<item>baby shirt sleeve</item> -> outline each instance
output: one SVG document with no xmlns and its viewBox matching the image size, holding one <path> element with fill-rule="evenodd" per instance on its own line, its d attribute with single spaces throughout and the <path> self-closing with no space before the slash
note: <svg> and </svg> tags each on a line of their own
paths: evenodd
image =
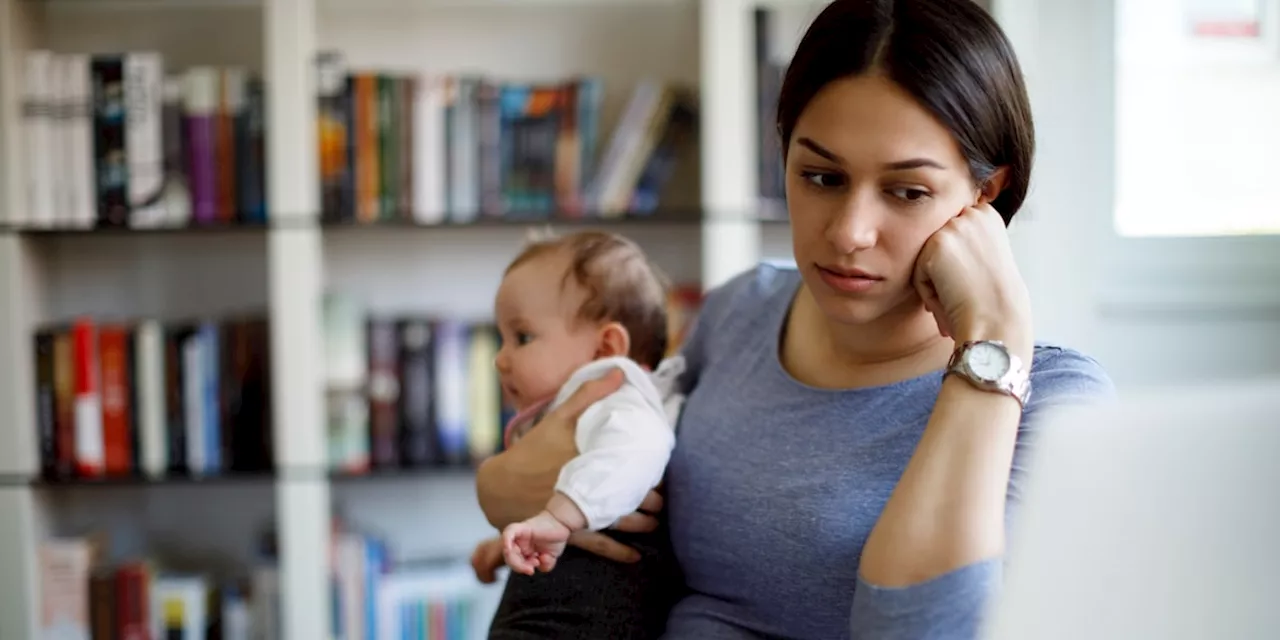
<svg viewBox="0 0 1280 640">
<path fill-rule="evenodd" d="M 625 387 L 584 411 L 577 425 L 576 438 L 580 453 L 561 469 L 556 488 L 574 502 L 586 517 L 588 529 L 594 531 L 609 527 L 618 519 L 636 510 L 648 492 L 661 481 L 675 443 L 674 434 L 665 415 L 660 412 L 634 387 Z"/>
</svg>

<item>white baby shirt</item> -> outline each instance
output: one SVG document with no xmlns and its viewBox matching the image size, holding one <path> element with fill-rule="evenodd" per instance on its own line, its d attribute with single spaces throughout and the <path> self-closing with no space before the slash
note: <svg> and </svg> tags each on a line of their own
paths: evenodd
<svg viewBox="0 0 1280 640">
<path fill-rule="evenodd" d="M 594 361 L 578 369 L 560 390 L 548 409 L 561 405 L 585 382 L 602 376 L 613 368 L 622 369 L 626 380 L 618 391 L 588 407 L 578 419 L 575 438 L 579 454 L 561 469 L 556 488 L 572 500 L 586 517 L 589 530 L 595 531 L 609 527 L 619 518 L 635 511 L 647 493 L 660 482 L 675 444 L 674 429 L 684 397 L 678 393 L 677 377 L 684 371 L 685 361 L 677 356 L 663 361 L 654 373 L 647 372 L 627 357 L 612 357 Z"/>
</svg>

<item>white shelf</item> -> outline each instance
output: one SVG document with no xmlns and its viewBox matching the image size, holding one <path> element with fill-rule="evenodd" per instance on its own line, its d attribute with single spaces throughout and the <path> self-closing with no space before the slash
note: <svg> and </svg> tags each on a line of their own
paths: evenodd
<svg viewBox="0 0 1280 640">
<path fill-rule="evenodd" d="M 755 203 L 751 2 L 736 0 L 0 0 L 0 222 L 24 206 L 23 140 L 19 129 L 21 52 L 36 47 L 79 53 L 148 49 L 162 52 L 168 71 L 203 64 L 239 66 L 264 73 L 268 94 L 268 210 L 283 213 L 258 229 L 29 232 L 0 227 L 0 446 L 0 477 L 29 477 L 37 471 L 31 338 L 34 326 L 81 313 L 118 317 L 184 317 L 263 308 L 270 315 L 274 443 L 278 467 L 321 470 L 327 454 L 321 375 L 320 294 L 326 288 L 358 292 L 373 310 L 438 310 L 461 316 L 488 317 L 501 270 L 531 225 L 489 225 L 426 230 L 397 228 L 345 229 L 319 224 L 313 60 L 316 50 L 340 50 L 350 67 L 481 73 L 506 79 L 538 79 L 590 73 L 606 81 L 600 131 L 611 132 L 634 84 L 652 76 L 701 89 L 701 156 L 683 161 L 672 210 L 707 212 L 707 221 L 600 223 L 636 239 L 675 281 L 714 285 L 754 263 L 761 250 L 760 225 L 751 217 Z M 0 487 L 0 637 L 36 637 L 38 594 L 34 551 L 45 534 L 95 522 L 125 529 L 139 522 L 187 538 L 194 545 L 247 563 L 258 528 L 274 521 L 278 536 L 284 636 L 287 640 L 327 637 L 329 534 L 334 509 L 387 534 L 408 556 L 463 554 L 488 530 L 467 475 L 332 483 L 324 474 L 283 473 L 240 483 L 167 483 L 78 488 L 11 483 Z"/>
</svg>

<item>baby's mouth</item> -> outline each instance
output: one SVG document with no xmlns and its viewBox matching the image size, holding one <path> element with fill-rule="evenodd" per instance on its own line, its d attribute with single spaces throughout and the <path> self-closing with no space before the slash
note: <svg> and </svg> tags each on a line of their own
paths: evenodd
<svg viewBox="0 0 1280 640">
<path fill-rule="evenodd" d="M 502 391 L 504 402 L 512 408 L 517 410 L 521 409 L 521 405 L 519 395 L 516 391 L 513 386 L 508 383 L 502 383 Z"/>
</svg>

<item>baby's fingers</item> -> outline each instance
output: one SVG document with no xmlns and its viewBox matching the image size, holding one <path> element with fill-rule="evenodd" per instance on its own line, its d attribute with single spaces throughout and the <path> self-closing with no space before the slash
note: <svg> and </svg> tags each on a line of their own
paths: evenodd
<svg viewBox="0 0 1280 640">
<path fill-rule="evenodd" d="M 555 556 L 549 553 L 542 553 L 540 559 L 540 567 L 542 572 L 548 572 L 552 570 L 556 564 L 556 560 Z"/>
</svg>

